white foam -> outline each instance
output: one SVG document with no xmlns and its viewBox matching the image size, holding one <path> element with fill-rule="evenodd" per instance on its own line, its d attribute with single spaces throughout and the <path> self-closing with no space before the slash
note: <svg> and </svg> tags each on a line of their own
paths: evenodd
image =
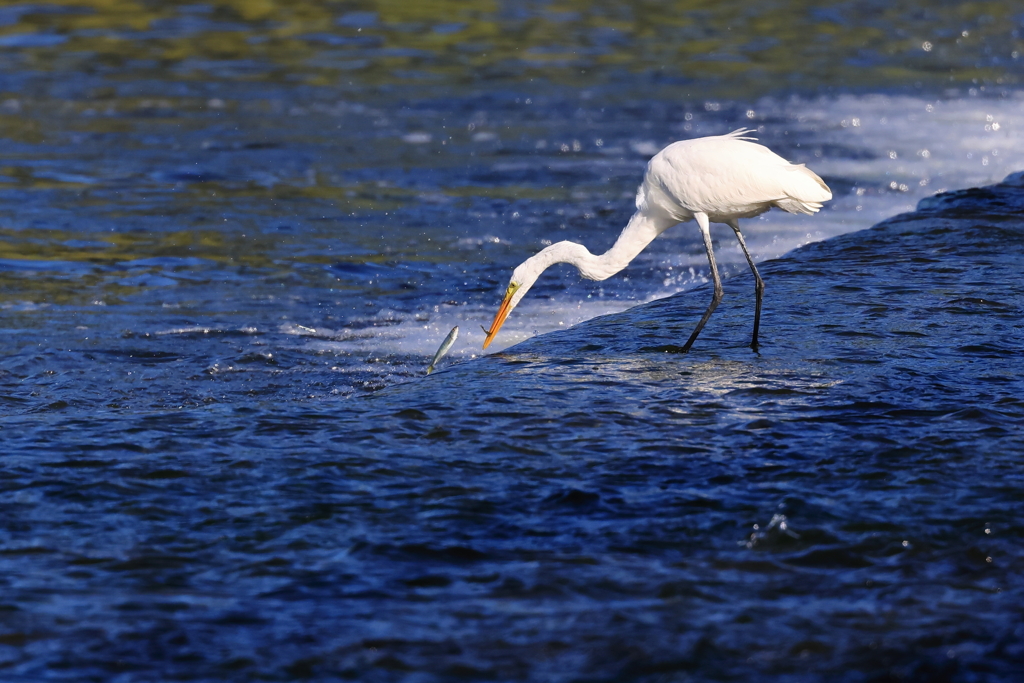
<svg viewBox="0 0 1024 683">
<path fill-rule="evenodd" d="M 991 184 L 1024 167 L 1024 95 L 1003 99 L 936 100 L 904 96 L 849 96 L 812 100 L 762 100 L 755 111 L 767 116 L 791 119 L 785 127 L 807 153 L 793 161 L 803 162 L 824 178 L 855 183 L 852 193 L 833 188 L 836 194 L 820 213 L 812 217 L 790 215 L 776 210 L 742 224 L 748 245 L 757 261 L 778 257 L 802 245 L 869 227 L 888 217 L 914 209 L 920 199 L 942 191 Z M 718 233 L 723 247 L 720 260 L 726 262 L 743 260 L 727 228 Z M 676 261 L 680 265 L 705 265 L 703 253 Z M 771 145 L 772 135 L 780 131 L 758 127 L 762 143 Z M 845 149 L 847 153 L 830 155 L 829 149 Z"/>
</svg>

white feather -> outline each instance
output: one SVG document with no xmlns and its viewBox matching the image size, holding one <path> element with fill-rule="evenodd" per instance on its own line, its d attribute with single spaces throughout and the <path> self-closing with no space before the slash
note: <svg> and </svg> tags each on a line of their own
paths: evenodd
<svg viewBox="0 0 1024 683">
<path fill-rule="evenodd" d="M 488 332 L 483 348 L 489 344 L 509 313 L 522 299 L 543 271 L 555 263 L 565 262 L 576 266 L 585 279 L 603 280 L 620 271 L 663 231 L 680 222 L 696 219 L 701 230 L 716 288 L 715 298 L 683 350 L 688 350 L 717 304 L 721 288 L 708 228 L 708 222 L 727 223 L 733 228 L 757 281 L 757 300 L 752 347 L 757 349 L 757 334 L 763 284 L 746 247 L 737 221 L 764 213 L 774 207 L 796 214 L 814 214 L 833 196 L 821 178 L 801 164 L 792 164 L 753 140 L 750 129 L 739 129 L 725 135 L 674 142 L 650 159 L 636 198 L 636 212 L 609 251 L 597 256 L 580 244 L 564 242 L 551 245 L 521 264 L 514 270 L 507 296 Z"/>
</svg>

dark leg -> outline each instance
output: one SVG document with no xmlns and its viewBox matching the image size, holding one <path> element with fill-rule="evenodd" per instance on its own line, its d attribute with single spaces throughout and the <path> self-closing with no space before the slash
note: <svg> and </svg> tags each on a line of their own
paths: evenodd
<svg viewBox="0 0 1024 683">
<path fill-rule="evenodd" d="M 759 347 L 758 342 L 758 335 L 763 295 L 765 286 L 763 281 L 757 270 L 753 260 L 749 252 L 737 221 L 732 219 L 728 224 L 734 231 L 737 237 L 742 250 L 751 269 L 755 280 L 756 304 L 751 349 L 757 352 Z"/>
<path fill-rule="evenodd" d="M 723 297 L 723 290 L 714 255 L 709 228 L 709 221 L 706 214 L 699 212 L 694 215 L 700 229 L 708 257 L 712 277 L 714 285 L 714 294 L 711 302 L 697 326 L 682 349 L 682 352 L 687 352 L 690 348 L 705 325 L 713 312 Z"/>
</svg>

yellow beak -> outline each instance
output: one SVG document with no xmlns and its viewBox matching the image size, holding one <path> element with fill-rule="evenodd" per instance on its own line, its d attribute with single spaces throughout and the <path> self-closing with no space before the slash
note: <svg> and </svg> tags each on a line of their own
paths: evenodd
<svg viewBox="0 0 1024 683">
<path fill-rule="evenodd" d="M 510 304 L 513 296 L 518 288 L 517 284 L 510 284 L 505 294 L 502 302 L 489 330 L 483 344 L 484 350 L 488 347 L 505 321 L 511 309 Z"/>
</svg>

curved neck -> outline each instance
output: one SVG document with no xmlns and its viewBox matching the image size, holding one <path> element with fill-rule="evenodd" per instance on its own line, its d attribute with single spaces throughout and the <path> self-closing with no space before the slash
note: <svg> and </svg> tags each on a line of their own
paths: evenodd
<svg viewBox="0 0 1024 683">
<path fill-rule="evenodd" d="M 522 266 L 530 265 L 530 270 L 535 270 L 537 276 L 549 267 L 557 263 L 569 263 L 578 269 L 582 277 L 593 280 L 604 280 L 624 269 L 651 241 L 674 222 L 660 221 L 652 218 L 638 211 L 632 217 L 612 247 L 602 255 L 594 255 L 584 246 L 576 243 L 565 241 L 551 245 L 526 261 Z"/>
<path fill-rule="evenodd" d="M 510 311 L 516 307 L 544 271 L 555 263 L 568 263 L 576 267 L 584 278 L 595 280 L 603 280 L 624 269 L 656 236 L 679 221 L 667 215 L 652 216 L 642 207 L 632 217 L 612 247 L 602 255 L 596 256 L 581 244 L 564 241 L 549 246 L 520 264 L 513 273 L 509 289 L 514 293 L 503 304 L 489 333 L 488 340 L 492 338 Z"/>
</svg>

